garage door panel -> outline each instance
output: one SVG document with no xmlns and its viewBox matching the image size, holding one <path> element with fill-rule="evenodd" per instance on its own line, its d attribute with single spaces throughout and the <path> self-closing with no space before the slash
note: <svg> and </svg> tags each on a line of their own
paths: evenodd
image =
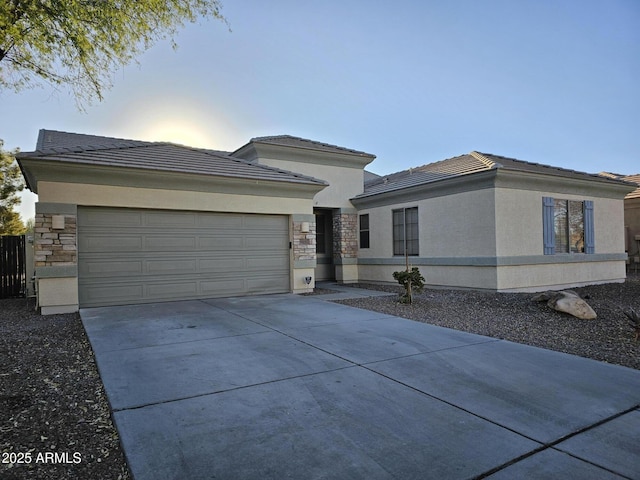
<svg viewBox="0 0 640 480">
<path fill-rule="evenodd" d="M 191 298 L 196 297 L 198 293 L 197 282 L 193 281 L 184 281 L 182 282 L 172 282 L 150 283 L 146 284 L 146 297 L 152 300 L 156 300 L 182 298 Z"/>
<path fill-rule="evenodd" d="M 282 266 L 286 259 L 281 256 L 273 255 L 268 257 L 248 257 L 246 260 L 246 268 L 253 271 L 259 272 L 259 271 L 267 269 L 271 271 L 284 272 L 285 270 Z"/>
<path fill-rule="evenodd" d="M 159 212 L 147 211 L 144 216 L 145 222 L 145 226 L 154 227 L 160 227 L 168 229 L 177 228 L 193 228 L 197 226 L 197 213 L 193 212 L 173 212 L 161 211 Z"/>
<path fill-rule="evenodd" d="M 260 250 L 264 251 L 271 250 L 277 251 L 281 250 L 286 247 L 288 248 L 288 239 L 284 239 L 275 237 L 267 236 L 247 236 L 246 239 L 246 249 L 253 251 Z"/>
<path fill-rule="evenodd" d="M 109 228 L 116 228 L 124 226 L 138 227 L 143 225 L 143 213 L 135 210 L 123 210 L 116 212 L 110 209 L 94 209 L 85 213 L 83 220 L 83 225 L 88 227 Z"/>
<path fill-rule="evenodd" d="M 218 258 L 200 259 L 199 266 L 199 271 L 202 273 L 217 273 L 221 274 L 225 273 L 227 274 L 245 270 L 245 262 L 244 258 L 230 257 L 225 258 Z"/>
<path fill-rule="evenodd" d="M 96 259 L 94 260 L 86 260 L 79 265 L 79 275 L 82 277 L 89 277 L 96 276 L 100 277 L 113 276 L 121 276 L 124 274 L 143 274 L 143 262 L 140 260 L 135 260 L 131 259 L 126 261 L 102 260 Z"/>
<path fill-rule="evenodd" d="M 133 210 L 110 208 L 78 207 L 79 294 L 81 307 L 123 304 L 194 298 L 206 298 L 265 293 L 281 293 L 290 291 L 290 279 L 289 222 L 286 216 L 147 210 Z"/>
<path fill-rule="evenodd" d="M 282 284 L 281 284 L 277 277 L 264 276 L 266 277 L 260 277 L 247 279 L 247 293 L 258 293 L 266 291 L 269 293 L 277 293 L 282 288 L 286 287 Z"/>
<path fill-rule="evenodd" d="M 267 216 L 260 216 L 246 215 L 244 218 L 244 228 L 248 230 L 269 231 L 281 231 L 288 228 L 288 219 L 285 217 L 279 217 L 277 221 Z"/>
<path fill-rule="evenodd" d="M 238 238 L 238 236 L 233 236 L 229 234 L 222 234 L 214 236 L 200 236 L 198 239 L 198 244 L 201 249 L 212 251 L 241 251 L 245 249 L 244 243 L 242 238 Z"/>
<path fill-rule="evenodd" d="M 83 290 L 82 299 L 88 304 L 110 305 L 111 304 L 127 304 L 124 302 L 131 302 L 135 303 L 138 299 L 144 296 L 144 285 L 139 284 L 113 285 L 109 285 L 106 289 L 104 285 L 87 285 Z"/>
<path fill-rule="evenodd" d="M 201 292 L 204 297 L 206 297 L 235 296 L 237 291 L 242 291 L 246 292 L 246 287 L 244 279 L 229 279 L 227 280 L 221 279 L 219 280 L 209 280 L 201 282 Z M 270 293 L 269 291 L 264 293 Z"/>
<path fill-rule="evenodd" d="M 186 274 L 195 274 L 197 271 L 197 259 L 183 260 L 185 259 L 165 259 L 163 260 L 149 260 L 145 262 L 145 267 L 144 269 L 145 273 L 154 274 L 169 274 L 173 275 Z"/>
<path fill-rule="evenodd" d="M 150 251 L 174 251 L 177 249 L 186 250 L 194 250 L 196 245 L 197 239 L 193 236 L 170 236 L 166 235 L 160 236 L 156 236 L 146 235 L 144 240 L 145 250 Z"/>
<path fill-rule="evenodd" d="M 209 213 L 203 213 L 198 218 L 198 226 L 206 228 L 225 229 L 240 229 L 243 225 L 243 215 L 233 215 Z"/>
<path fill-rule="evenodd" d="M 78 248 L 84 251 L 90 251 L 93 253 L 118 251 L 123 252 L 129 252 L 133 251 L 138 252 L 143 250 L 144 239 L 140 235 L 136 236 L 108 235 L 104 234 L 100 236 L 94 235 L 79 236 Z"/>
</svg>

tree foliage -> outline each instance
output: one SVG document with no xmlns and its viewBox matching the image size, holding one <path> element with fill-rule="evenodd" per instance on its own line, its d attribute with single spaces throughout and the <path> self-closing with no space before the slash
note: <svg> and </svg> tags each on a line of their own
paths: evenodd
<svg viewBox="0 0 640 480">
<path fill-rule="evenodd" d="M 65 85 L 72 89 L 80 105 L 102 98 L 104 90 L 111 86 L 112 73 L 122 65 L 128 64 L 138 55 L 161 39 L 170 38 L 175 48 L 174 34 L 187 22 L 194 22 L 200 17 L 212 17 L 226 21 L 220 12 L 221 0 L 0 0 L 0 88 L 9 88 L 17 91 L 46 81 L 55 85 Z"/>
<path fill-rule="evenodd" d="M 20 170 L 15 160 L 15 152 L 8 152 L 3 149 L 3 141 L 0 139 L 0 234 L 7 235 L 16 235 L 24 233 L 25 227 L 18 213 L 13 209 L 20 204 L 21 200 L 17 193 L 23 190 L 24 186 Z"/>
</svg>

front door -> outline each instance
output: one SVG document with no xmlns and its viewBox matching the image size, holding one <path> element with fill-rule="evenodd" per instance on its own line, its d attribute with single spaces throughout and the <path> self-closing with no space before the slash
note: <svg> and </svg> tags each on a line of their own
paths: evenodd
<svg viewBox="0 0 640 480">
<path fill-rule="evenodd" d="M 315 209 L 316 227 L 316 248 L 317 266 L 315 272 L 316 281 L 326 281 L 335 280 L 335 271 L 333 261 L 333 214 L 331 210 Z"/>
</svg>

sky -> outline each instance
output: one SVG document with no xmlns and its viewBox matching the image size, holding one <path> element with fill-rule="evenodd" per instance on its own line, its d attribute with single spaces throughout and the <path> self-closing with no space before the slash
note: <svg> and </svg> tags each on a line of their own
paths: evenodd
<svg viewBox="0 0 640 480">
<path fill-rule="evenodd" d="M 467 153 L 473 150 L 592 173 L 607 171 L 625 174 L 640 173 L 640 0 L 399 0 L 395 2 L 370 0 L 225 0 L 221 11 L 229 23 L 206 19 L 185 26 L 177 36 L 178 50 L 172 49 L 169 41 L 162 41 L 138 57 L 138 61 L 113 73 L 113 86 L 100 101 L 80 112 L 71 93 L 48 86 L 18 92 L 0 91 L 0 136 L 6 149 L 34 150 L 40 128 L 151 141 L 170 141 L 191 146 L 233 151 L 254 137 L 287 134 L 363 151 L 378 157 L 367 169 L 382 175 Z M 34 216 L 36 196 L 25 191 L 20 212 L 25 220 Z"/>
</svg>

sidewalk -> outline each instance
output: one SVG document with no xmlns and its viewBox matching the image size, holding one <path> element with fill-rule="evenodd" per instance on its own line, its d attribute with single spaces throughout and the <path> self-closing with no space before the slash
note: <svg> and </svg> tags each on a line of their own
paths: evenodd
<svg viewBox="0 0 640 480">
<path fill-rule="evenodd" d="M 362 298 L 371 297 L 396 296 L 398 294 L 364 289 L 341 284 L 331 281 L 325 281 L 323 282 L 316 282 L 316 288 L 333 291 L 336 293 L 321 294 L 317 294 L 317 299 L 330 301 Z"/>
</svg>

